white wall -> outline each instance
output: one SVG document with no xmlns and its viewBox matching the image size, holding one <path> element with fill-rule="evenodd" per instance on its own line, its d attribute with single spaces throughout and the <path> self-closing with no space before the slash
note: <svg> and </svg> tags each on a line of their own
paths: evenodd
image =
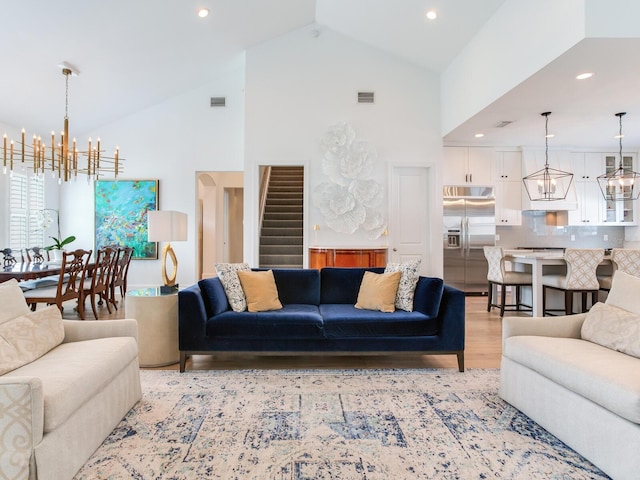
<svg viewBox="0 0 640 480">
<path fill-rule="evenodd" d="M 539 0 L 533 1 L 507 0 L 442 74 L 442 137 L 529 77 L 573 46 L 585 37 L 585 0 Z"/>
<path fill-rule="evenodd" d="M 377 150 L 379 163 L 376 169 L 376 179 L 388 186 L 388 164 L 426 165 L 430 163 L 439 163 L 441 156 L 439 89 L 438 78 L 431 73 L 323 27 L 308 26 L 248 50 L 246 72 L 245 201 L 245 259 L 254 265 L 258 257 L 258 186 L 260 165 L 305 165 L 305 230 L 307 238 L 313 235 L 313 224 L 321 224 L 319 243 L 326 245 L 380 245 L 382 240 L 373 241 L 358 233 L 350 235 L 333 232 L 325 227 L 320 211 L 311 205 L 310 192 L 324 179 L 321 167 L 322 154 L 319 147 L 320 140 L 330 126 L 344 121 L 352 126 L 358 139 L 369 141 Z M 357 91 L 375 91 L 375 104 L 357 104 Z M 441 271 L 441 261 L 434 260 L 434 269 Z M 441 236 L 441 228 L 437 227 L 437 238 Z M 317 37 L 313 33 L 317 28 L 321 32 Z"/>
<path fill-rule="evenodd" d="M 101 137 L 102 143 L 110 149 L 118 145 L 122 156 L 126 158 L 122 179 L 159 179 L 159 208 L 188 213 L 189 241 L 171 243 L 179 261 L 178 284 L 188 285 L 196 282 L 196 239 L 197 171 L 243 171 L 244 68 L 240 68 L 197 89 L 192 90 L 102 128 L 97 132 L 90 132 L 86 136 Z M 63 235 L 75 234 L 79 239 L 73 245 L 94 247 L 94 220 L 93 184 L 79 182 L 62 185 L 60 193 Z M 161 284 L 161 260 L 137 260 L 132 262 L 129 273 L 129 286 L 133 288 Z M 228 99 L 226 108 L 210 108 L 211 96 L 224 96 Z"/>
</svg>

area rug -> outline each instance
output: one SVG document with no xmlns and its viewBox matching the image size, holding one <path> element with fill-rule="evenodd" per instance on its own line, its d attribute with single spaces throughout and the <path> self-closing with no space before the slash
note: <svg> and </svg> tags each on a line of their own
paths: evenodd
<svg viewBox="0 0 640 480">
<path fill-rule="evenodd" d="M 75 479 L 234 479 L 297 480 L 326 479 L 355 480 L 448 479 L 599 479 L 608 477 L 534 422 L 500 399 L 498 394 L 499 370 L 470 369 L 463 373 L 452 370 L 420 369 L 391 370 L 281 370 L 201 371 L 142 371 L 143 398 L 129 413 L 78 473 Z"/>
</svg>

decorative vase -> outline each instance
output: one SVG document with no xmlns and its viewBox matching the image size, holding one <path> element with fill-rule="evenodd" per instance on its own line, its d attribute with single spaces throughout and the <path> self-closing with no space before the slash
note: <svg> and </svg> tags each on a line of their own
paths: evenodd
<svg viewBox="0 0 640 480">
<path fill-rule="evenodd" d="M 62 251 L 57 249 L 53 249 L 49 251 L 50 262 L 55 263 L 61 263 L 62 259 Z"/>
</svg>

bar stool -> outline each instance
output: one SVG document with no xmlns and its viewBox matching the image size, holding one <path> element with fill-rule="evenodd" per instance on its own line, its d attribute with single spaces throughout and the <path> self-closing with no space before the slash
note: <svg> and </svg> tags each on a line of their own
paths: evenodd
<svg viewBox="0 0 640 480">
<path fill-rule="evenodd" d="M 507 271 L 505 267 L 504 252 L 502 247 L 494 246 L 483 246 L 484 254 L 488 263 L 488 271 L 487 275 L 488 285 L 488 301 L 487 312 L 490 312 L 492 307 L 500 308 L 500 317 L 503 317 L 505 311 L 521 311 L 523 306 L 527 310 L 531 310 L 532 307 L 521 302 L 521 287 L 526 286 L 532 286 L 532 274 L 525 272 Z M 506 304 L 506 287 L 509 286 L 515 287 L 515 303 L 511 304 Z M 493 302 L 493 285 L 499 285 L 501 297 L 499 306 Z M 515 307 L 508 310 L 504 307 Z"/>
<path fill-rule="evenodd" d="M 597 302 L 598 291 L 600 287 L 596 273 L 597 268 L 604 258 L 604 249 L 583 249 L 567 248 L 564 254 L 564 259 L 567 265 L 566 275 L 543 275 L 542 279 L 543 293 L 543 316 L 551 312 L 562 312 L 566 315 L 573 314 L 573 296 L 576 292 L 581 294 L 582 304 L 582 312 L 587 311 L 587 295 L 591 293 L 591 301 L 592 305 Z M 558 309 L 547 309 L 546 304 L 547 288 L 564 292 L 564 310 Z"/>
<path fill-rule="evenodd" d="M 617 270 L 621 270 L 631 275 L 640 277 L 640 249 L 632 249 L 614 248 L 611 252 L 611 258 L 613 269 L 612 275 L 599 275 L 598 278 L 600 289 L 608 292 L 611 288 L 612 278 Z"/>
</svg>

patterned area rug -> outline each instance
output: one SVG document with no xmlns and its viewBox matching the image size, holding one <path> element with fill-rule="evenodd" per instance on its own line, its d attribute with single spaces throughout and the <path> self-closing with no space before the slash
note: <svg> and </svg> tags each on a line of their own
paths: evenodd
<svg viewBox="0 0 640 480">
<path fill-rule="evenodd" d="M 546 431 L 497 396 L 499 371 L 474 369 L 465 371 L 419 369 L 413 370 L 297 370 L 190 371 L 182 374 L 176 371 L 141 371 L 144 397 L 128 414 L 77 475 L 75 479 L 236 479 L 303 480 L 320 479 L 361 480 L 440 479 L 597 479 L 608 478 L 599 470 Z"/>
</svg>

